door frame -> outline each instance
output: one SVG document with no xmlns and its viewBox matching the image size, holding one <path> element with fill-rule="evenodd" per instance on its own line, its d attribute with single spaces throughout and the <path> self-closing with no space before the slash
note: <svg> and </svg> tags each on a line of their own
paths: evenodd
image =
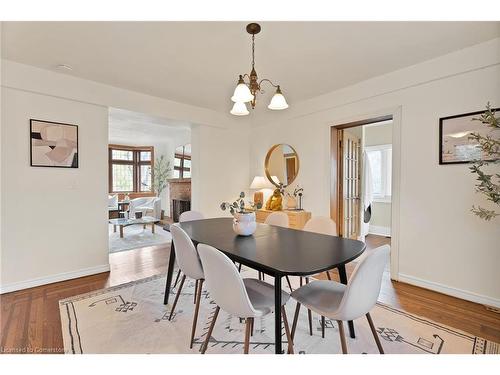
<svg viewBox="0 0 500 375">
<path fill-rule="evenodd" d="M 339 177 L 341 173 L 339 166 L 341 159 L 341 151 L 339 135 L 341 130 L 387 120 L 392 120 L 392 186 L 391 209 L 391 244 L 390 267 L 391 280 L 399 280 L 399 247 L 400 201 L 401 158 L 401 107 L 397 107 L 392 109 L 380 111 L 376 113 L 356 117 L 336 124 L 330 125 L 330 211 L 330 217 L 336 222 L 338 233 L 341 233 L 340 210 L 340 206 L 342 190 L 339 183 Z"/>
</svg>

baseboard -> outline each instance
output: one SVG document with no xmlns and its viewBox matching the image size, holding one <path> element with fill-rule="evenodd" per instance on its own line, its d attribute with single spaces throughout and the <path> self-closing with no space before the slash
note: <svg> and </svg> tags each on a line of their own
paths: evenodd
<svg viewBox="0 0 500 375">
<path fill-rule="evenodd" d="M 30 288 L 34 287 L 53 283 L 77 278 L 110 271 L 110 264 L 104 264 L 98 266 L 82 269 L 75 271 L 57 274 L 55 275 L 28 280 L 4 285 L 0 285 L 0 294 L 12 292 L 19 290 Z"/>
<path fill-rule="evenodd" d="M 500 308 L 500 299 L 495 299 L 490 297 L 459 289 L 451 287 L 441 284 L 420 279 L 412 276 L 406 275 L 399 273 L 398 281 L 413 285 L 438 292 L 455 297 L 465 300 L 496 308 Z"/>
<path fill-rule="evenodd" d="M 377 235 L 390 237 L 391 235 L 391 228 L 389 227 L 378 226 L 370 225 L 369 228 L 369 232 L 367 233 Z"/>
</svg>

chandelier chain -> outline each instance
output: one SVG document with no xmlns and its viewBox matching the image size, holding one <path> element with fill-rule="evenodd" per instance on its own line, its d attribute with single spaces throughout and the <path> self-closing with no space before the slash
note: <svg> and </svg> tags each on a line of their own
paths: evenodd
<svg viewBox="0 0 500 375">
<path fill-rule="evenodd" d="M 254 68 L 255 60 L 255 56 L 254 58 L 255 52 L 255 36 L 256 35 L 252 34 L 252 69 Z"/>
</svg>

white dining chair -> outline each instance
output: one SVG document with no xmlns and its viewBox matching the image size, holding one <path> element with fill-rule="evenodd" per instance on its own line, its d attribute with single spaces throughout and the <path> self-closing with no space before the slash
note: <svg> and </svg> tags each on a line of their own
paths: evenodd
<svg viewBox="0 0 500 375">
<path fill-rule="evenodd" d="M 304 231 L 312 232 L 326 235 L 337 236 L 337 229 L 335 221 L 328 217 L 319 216 L 315 216 L 307 221 L 303 228 Z M 312 315 L 311 310 L 308 309 L 308 313 L 309 329 L 310 334 L 312 337 Z M 323 339 L 325 336 L 325 318 L 324 316 L 321 317 L 322 337 Z M 331 276 L 328 270 L 326 273 L 328 280 L 331 280 Z M 300 277 L 300 285 L 302 286 L 304 278 Z M 306 284 L 309 283 L 309 277 L 306 277 L 305 280 Z"/>
<path fill-rule="evenodd" d="M 201 349 L 202 355 L 206 352 L 219 312 L 221 308 L 228 313 L 234 316 L 245 319 L 245 330 L 244 353 L 248 355 L 250 335 L 253 330 L 254 318 L 264 316 L 272 312 L 274 305 L 274 286 L 263 281 L 251 278 L 242 278 L 235 265 L 225 254 L 211 246 L 199 243 L 198 250 L 204 270 L 207 290 L 217 306 L 204 342 Z M 281 311 L 288 343 L 288 352 L 293 354 L 293 344 L 284 306 L 289 299 L 290 295 L 282 290 L 282 302 Z"/>
<path fill-rule="evenodd" d="M 338 324 L 341 344 L 343 354 L 348 354 L 347 345 L 344 332 L 343 321 L 351 321 L 365 315 L 366 317 L 380 353 L 384 352 L 369 312 L 376 303 L 380 291 L 383 272 L 389 258 L 390 246 L 384 245 L 373 250 L 358 263 L 347 285 L 333 281 L 321 280 L 311 282 L 295 290 L 291 295 L 297 302 L 292 328 L 292 340 L 294 336 L 301 305 L 331 319 L 336 320 Z"/>
<path fill-rule="evenodd" d="M 185 211 L 181 213 L 179 217 L 179 222 L 185 222 L 189 221 L 200 220 L 205 219 L 205 217 L 201 212 L 195 211 Z"/>
<path fill-rule="evenodd" d="M 178 265 L 183 274 L 177 292 L 169 317 L 169 320 L 171 320 L 184 284 L 186 276 L 196 280 L 195 297 L 195 308 L 190 343 L 190 348 L 192 348 L 195 334 L 200 302 L 204 279 L 204 272 L 195 246 L 190 238 L 185 231 L 176 224 L 172 224 L 170 228 L 174 244 L 174 249 Z"/>
<path fill-rule="evenodd" d="M 289 226 L 289 218 L 287 214 L 283 212 L 277 211 L 276 212 L 272 212 L 265 220 L 265 224 L 271 225 L 288 228 Z M 288 284 L 291 293 L 293 291 L 290 280 L 288 276 L 286 276 L 286 280 Z M 265 280 L 265 277 L 263 273 L 259 272 L 259 279 Z"/>
<path fill-rule="evenodd" d="M 201 220 L 205 218 L 203 214 L 201 212 L 195 211 L 185 211 L 179 215 L 179 222 L 185 222 L 197 220 Z M 179 269 L 173 286 L 175 287 L 177 284 L 181 274 L 181 270 Z M 198 282 L 196 282 L 196 286 L 195 290 L 197 290 L 198 284 Z M 195 291 L 195 295 L 196 297 L 196 293 Z"/>
<path fill-rule="evenodd" d="M 283 212 L 275 211 L 277 212 L 273 212 L 269 215 L 267 217 L 265 220 L 265 224 L 283 227 L 289 227 L 289 219 L 287 214 Z"/>
</svg>

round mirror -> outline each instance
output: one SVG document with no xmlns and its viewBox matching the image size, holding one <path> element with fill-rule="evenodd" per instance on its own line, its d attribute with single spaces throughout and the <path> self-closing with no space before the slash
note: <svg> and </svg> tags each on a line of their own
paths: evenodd
<svg viewBox="0 0 500 375">
<path fill-rule="evenodd" d="M 287 144 L 279 144 L 273 146 L 267 153 L 265 161 L 265 171 L 267 179 L 276 186 L 280 188 L 280 184 L 285 187 L 291 184 L 295 179 L 299 170 L 299 160 L 298 155 L 294 148 Z"/>
</svg>

